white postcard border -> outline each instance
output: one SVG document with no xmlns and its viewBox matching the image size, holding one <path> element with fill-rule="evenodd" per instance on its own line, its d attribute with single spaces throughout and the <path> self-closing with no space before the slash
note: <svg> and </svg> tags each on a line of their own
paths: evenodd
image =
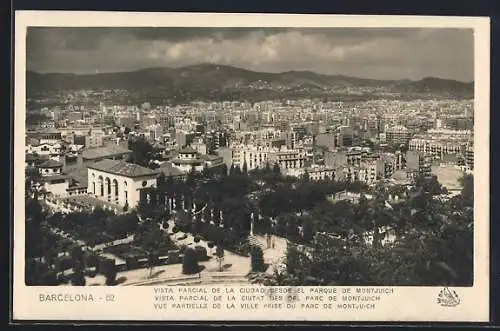
<svg viewBox="0 0 500 331">
<path fill-rule="evenodd" d="M 13 275 L 13 319 L 21 320 L 200 320 L 337 321 L 489 321 L 489 127 L 490 25 L 489 18 L 467 17 L 308 15 L 274 14 L 220 14 L 202 13 L 192 14 L 103 12 L 19 11 L 15 14 L 15 97 L 14 126 L 14 252 Z M 385 298 L 376 310 L 352 311 L 338 311 L 297 309 L 277 311 L 262 309 L 246 313 L 242 311 L 228 313 L 226 309 L 199 311 L 195 313 L 189 310 L 172 312 L 153 310 L 153 287 L 27 287 L 24 283 L 24 163 L 26 39 L 27 26 L 111 26 L 166 26 L 231 27 L 388 27 L 473 28 L 475 35 L 475 162 L 474 287 L 454 288 L 461 299 L 461 304 L 453 308 L 439 306 L 435 300 L 442 287 L 393 287 L 394 294 Z M 114 295 L 117 300 L 113 303 L 48 303 L 39 301 L 39 294 L 56 292 L 77 294 L 83 291 L 99 296 Z M 223 292 L 229 287 L 220 287 Z M 339 291 L 347 287 L 338 287 Z M 237 292 L 240 287 L 233 287 Z"/>
</svg>

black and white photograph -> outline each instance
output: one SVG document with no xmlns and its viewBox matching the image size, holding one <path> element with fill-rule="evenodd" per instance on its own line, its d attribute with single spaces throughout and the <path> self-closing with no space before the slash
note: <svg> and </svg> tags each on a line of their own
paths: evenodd
<svg viewBox="0 0 500 331">
<path fill-rule="evenodd" d="M 27 26 L 25 36 L 25 56 L 23 90 L 25 109 L 23 116 L 24 138 L 24 218 L 15 221 L 24 224 L 23 279 L 26 288 L 81 288 L 66 301 L 98 300 L 81 287 L 117 288 L 151 286 L 150 293 L 170 293 L 176 288 L 244 287 L 242 308 L 291 308 L 309 309 L 327 305 L 317 294 L 325 295 L 339 309 L 375 309 L 381 295 L 395 293 L 394 288 L 435 287 L 430 303 L 445 310 L 465 304 L 464 291 L 484 282 L 484 259 L 478 260 L 478 206 L 478 178 L 489 171 L 478 151 L 474 132 L 477 125 L 477 34 L 472 26 L 299 26 L 96 26 Z M 287 300 L 268 307 L 263 300 L 275 300 L 265 289 L 286 288 Z M 154 298 L 156 307 L 188 309 L 181 299 Z M 36 293 L 40 302 L 62 301 L 58 291 Z M 189 290 L 191 298 L 202 310 L 204 290 Z M 340 296 L 341 287 L 356 287 L 356 296 Z M 482 202 L 481 237 L 488 218 Z M 304 299 L 290 295 L 294 291 L 304 294 Z M 225 304 L 230 313 L 231 296 Z"/>
<path fill-rule="evenodd" d="M 185 284 L 202 282 L 261 283 L 265 285 L 445 285 L 468 286 L 473 285 L 474 120 L 473 29 L 259 28 L 56 28 L 34 27 L 27 31 L 26 198 L 26 285 L 112 285 Z"/>
</svg>

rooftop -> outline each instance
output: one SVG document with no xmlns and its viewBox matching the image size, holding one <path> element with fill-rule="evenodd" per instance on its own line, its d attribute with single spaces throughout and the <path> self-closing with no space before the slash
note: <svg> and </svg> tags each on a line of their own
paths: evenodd
<svg viewBox="0 0 500 331">
<path fill-rule="evenodd" d="M 63 167 L 63 163 L 50 159 L 46 161 L 39 165 L 40 168 L 54 168 Z"/>
<path fill-rule="evenodd" d="M 163 164 L 156 170 L 163 172 L 163 174 L 167 177 L 174 177 L 183 175 L 185 173 L 180 170 L 177 168 L 171 166 L 173 165 L 169 162 L 167 162 Z"/>
<path fill-rule="evenodd" d="M 26 154 L 25 157 L 26 162 L 35 161 L 40 160 L 42 158 L 38 155 L 32 154 Z"/>
<path fill-rule="evenodd" d="M 220 159 L 223 157 L 216 155 L 211 155 L 205 154 L 207 155 L 201 155 L 200 158 L 206 161 L 211 161 Z"/>
<path fill-rule="evenodd" d="M 197 153 L 197 151 L 193 148 L 190 146 L 186 146 L 188 147 L 185 147 L 179 150 L 179 153 L 182 154 L 190 154 Z"/>
<path fill-rule="evenodd" d="M 152 176 L 158 174 L 158 172 L 142 166 L 127 162 L 123 160 L 110 160 L 106 159 L 93 164 L 88 166 L 89 169 L 93 169 L 113 174 L 115 174 L 127 177 L 135 177 Z"/>
<path fill-rule="evenodd" d="M 79 168 L 75 168 L 70 171 L 68 171 L 68 176 L 74 180 L 78 182 L 78 186 L 81 187 L 86 187 L 88 184 L 88 172 L 87 168 L 83 167 Z"/>
<path fill-rule="evenodd" d="M 82 157 L 85 159 L 96 159 L 117 155 L 131 153 L 132 151 L 118 145 L 110 144 L 110 145 L 102 147 L 92 148 L 88 149 L 84 149 L 82 152 Z"/>
<path fill-rule="evenodd" d="M 184 159 L 176 158 L 171 160 L 172 163 L 183 164 L 199 164 L 203 163 L 203 160 L 199 158 L 189 159 Z"/>
<path fill-rule="evenodd" d="M 58 130 L 53 128 L 40 128 L 42 129 L 38 129 L 34 132 L 32 133 L 39 134 L 60 134 L 62 133 Z"/>
<path fill-rule="evenodd" d="M 65 174 L 55 174 L 57 175 L 42 176 L 40 180 L 40 182 L 46 182 L 50 183 L 51 182 L 60 180 L 64 180 L 68 179 L 68 176 Z"/>
<path fill-rule="evenodd" d="M 388 128 L 388 131 L 402 131 L 406 132 L 410 131 L 405 127 L 400 125 L 396 125 L 398 126 L 395 126 Z"/>
</svg>

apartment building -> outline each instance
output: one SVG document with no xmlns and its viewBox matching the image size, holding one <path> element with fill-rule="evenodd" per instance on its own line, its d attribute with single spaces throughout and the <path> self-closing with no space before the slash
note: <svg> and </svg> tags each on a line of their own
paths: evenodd
<svg viewBox="0 0 500 331">
<path fill-rule="evenodd" d="M 422 175 L 429 176 L 431 175 L 431 169 L 432 161 L 431 157 L 420 152 L 412 151 L 407 151 L 406 156 L 406 170 L 410 177 L 414 177 L 418 175 Z"/>
<path fill-rule="evenodd" d="M 356 181 L 360 181 L 369 185 L 371 185 L 375 183 L 377 179 L 377 163 L 374 161 L 370 161 L 366 162 L 362 162 L 359 166 L 345 166 L 341 168 L 341 178 L 348 181 L 352 182 Z"/>
<path fill-rule="evenodd" d="M 409 141 L 409 150 L 414 151 L 420 152 L 426 154 L 432 155 L 432 157 L 438 159 L 442 159 L 446 155 L 453 154 L 455 155 L 464 152 L 465 146 L 465 142 L 459 140 L 424 138 L 414 138 Z"/>
<path fill-rule="evenodd" d="M 243 144 L 226 148 L 221 148 L 218 150 L 218 154 L 223 157 L 224 162 L 229 167 L 232 165 L 242 168 L 245 163 L 248 170 L 265 167 L 266 163 L 274 164 L 278 164 L 281 169 L 292 169 L 304 167 L 307 158 L 305 151 L 298 149 L 276 148 L 265 146 L 246 145 Z"/>
<path fill-rule="evenodd" d="M 398 126 L 389 127 L 386 131 L 386 142 L 392 144 L 407 144 L 411 137 L 411 132 L 406 127 L 398 125 Z"/>
</svg>

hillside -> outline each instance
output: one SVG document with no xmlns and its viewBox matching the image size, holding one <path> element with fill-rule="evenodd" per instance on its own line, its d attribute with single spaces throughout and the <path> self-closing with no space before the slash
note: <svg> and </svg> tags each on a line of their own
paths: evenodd
<svg viewBox="0 0 500 331">
<path fill-rule="evenodd" d="M 208 64 L 200 64 L 181 68 L 151 68 L 128 72 L 106 73 L 83 75 L 51 73 L 47 74 L 41 74 L 31 71 L 27 72 L 27 88 L 28 96 L 40 93 L 61 90 L 100 89 L 122 89 L 137 93 L 144 91 L 155 94 L 160 93 L 167 96 L 179 94 L 186 94 L 193 98 L 219 93 L 223 94 L 246 93 L 250 91 L 293 93 L 297 92 L 318 94 L 327 94 L 347 88 L 356 88 L 394 93 L 445 93 L 469 95 L 473 96 L 473 83 L 465 83 L 457 81 L 430 77 L 418 81 L 402 80 L 383 80 L 365 79 L 339 75 L 323 75 L 308 71 L 291 71 L 280 73 L 269 73 L 259 72 L 228 66 Z"/>
</svg>

